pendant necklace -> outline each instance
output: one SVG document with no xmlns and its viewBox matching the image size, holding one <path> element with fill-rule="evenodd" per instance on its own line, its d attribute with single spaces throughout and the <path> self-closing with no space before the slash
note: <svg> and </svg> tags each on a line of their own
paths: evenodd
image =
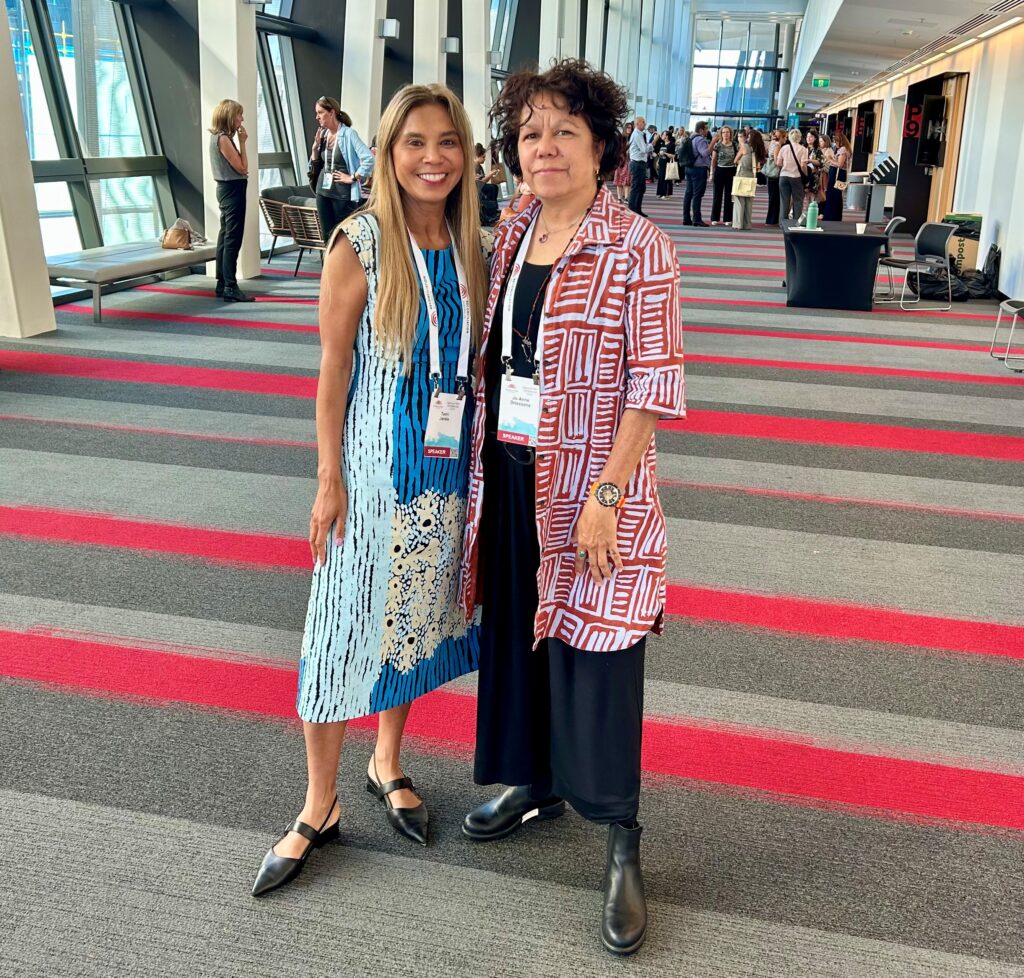
<svg viewBox="0 0 1024 978">
<path fill-rule="evenodd" d="M 573 227 L 578 227 L 591 208 L 589 206 L 582 216 L 561 228 L 551 229 L 548 226 L 542 211 L 540 215 L 540 220 L 544 223 L 545 231 L 539 235 L 538 241 L 541 245 L 547 242 L 551 234 L 559 233 Z"/>
</svg>

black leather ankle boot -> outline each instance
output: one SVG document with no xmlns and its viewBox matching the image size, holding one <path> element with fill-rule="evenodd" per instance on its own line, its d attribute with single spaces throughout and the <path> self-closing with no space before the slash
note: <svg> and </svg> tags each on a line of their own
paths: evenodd
<svg viewBox="0 0 1024 978">
<path fill-rule="evenodd" d="M 562 816 L 565 811 L 565 801 L 556 797 L 538 798 L 534 795 L 530 786 L 514 786 L 507 789 L 498 796 L 485 803 L 466 815 L 462 827 L 463 834 L 475 841 L 492 841 L 506 837 L 520 828 L 524 823 L 533 819 L 542 821 Z"/>
<path fill-rule="evenodd" d="M 639 858 L 641 827 L 627 828 L 618 823 L 609 827 L 606 870 L 604 884 L 604 903 L 601 933 L 603 946 L 613 954 L 626 955 L 634 953 L 644 942 L 647 923 L 647 911 L 643 880 Z"/>
</svg>

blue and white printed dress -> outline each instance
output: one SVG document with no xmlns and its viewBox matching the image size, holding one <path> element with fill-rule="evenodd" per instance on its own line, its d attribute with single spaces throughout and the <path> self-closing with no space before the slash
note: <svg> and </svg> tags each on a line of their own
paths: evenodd
<svg viewBox="0 0 1024 978">
<path fill-rule="evenodd" d="M 466 511 L 473 400 L 468 398 L 459 460 L 425 458 L 423 449 L 430 394 L 428 320 L 422 294 L 411 371 L 407 377 L 404 362 L 386 356 L 372 329 L 377 289 L 378 224 L 371 215 L 361 215 L 344 227 L 368 278 L 368 302 L 357 332 L 352 380 L 344 425 L 341 467 L 349 499 L 343 533 L 328 544 L 325 564 L 314 570 L 299 667 L 298 714 L 308 722 L 333 722 L 356 718 L 400 705 L 478 667 L 478 626 L 467 625 L 458 603 L 458 576 Z M 424 251 L 438 309 L 443 390 L 455 391 L 462 311 L 452 250 Z"/>
</svg>

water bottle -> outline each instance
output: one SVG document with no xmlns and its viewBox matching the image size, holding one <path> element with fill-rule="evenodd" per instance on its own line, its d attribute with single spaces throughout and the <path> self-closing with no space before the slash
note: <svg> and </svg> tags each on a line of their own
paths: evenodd
<svg viewBox="0 0 1024 978">
<path fill-rule="evenodd" d="M 807 211 L 807 218 L 806 227 L 809 229 L 816 229 L 818 224 L 818 218 L 819 214 L 817 201 L 812 200 Z"/>
</svg>

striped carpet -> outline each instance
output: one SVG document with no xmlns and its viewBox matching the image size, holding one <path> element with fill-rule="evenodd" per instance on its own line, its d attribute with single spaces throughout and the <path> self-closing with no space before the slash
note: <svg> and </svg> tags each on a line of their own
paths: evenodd
<svg viewBox="0 0 1024 978">
<path fill-rule="evenodd" d="M 296 658 L 310 570 L 303 534 L 315 485 L 316 263 L 293 280 L 287 255 L 260 281 L 261 301 L 247 308 L 216 303 L 209 278 L 191 277 L 110 297 L 100 327 L 84 305 L 58 308 L 59 334 L 0 345 L 0 976 L 487 976 L 624 975 L 791 978 L 1005 978 L 1024 974 L 1024 380 L 986 356 L 996 306 L 978 302 L 943 313 L 788 311 L 778 231 L 682 228 L 680 195 L 658 202 L 649 191 L 645 208 L 677 241 L 682 272 L 690 418 L 659 432 L 660 471 L 670 536 L 668 634 L 649 644 L 642 822 L 651 925 L 647 947 L 627 963 L 604 954 L 597 941 L 604 834 L 573 814 L 488 847 L 469 844 L 457 831 L 462 814 L 489 794 L 470 782 L 474 703 L 472 676 L 419 702 L 412 714 L 404 763 L 430 803 L 436 840 L 423 852 L 394 837 L 361 785 L 373 724 L 355 723 L 340 774 L 343 843 L 318 854 L 299 883 L 258 903 L 248 891 L 264 851 L 298 807 L 304 782 L 302 745 L 293 710 Z"/>
</svg>

